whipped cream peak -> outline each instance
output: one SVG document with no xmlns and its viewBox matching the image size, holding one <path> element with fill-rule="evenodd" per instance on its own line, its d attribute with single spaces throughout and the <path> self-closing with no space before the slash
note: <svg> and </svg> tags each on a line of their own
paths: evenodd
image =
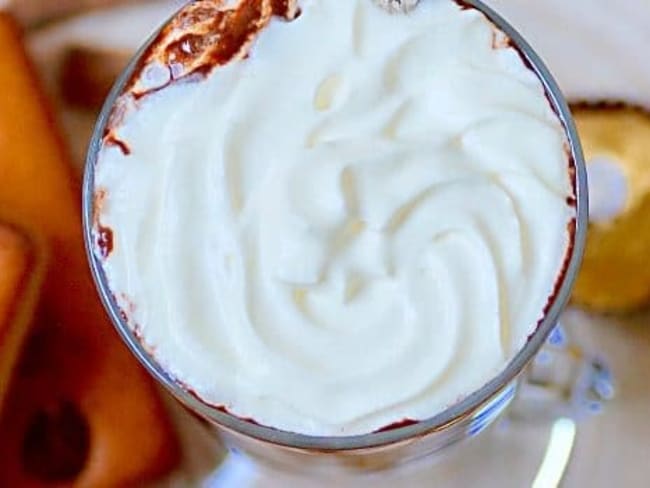
<svg viewBox="0 0 650 488">
<path fill-rule="evenodd" d="M 547 100 L 543 85 L 503 34 L 482 14 L 450 0 L 422 1 L 406 15 L 390 15 L 373 0 L 278 2 L 195 2 L 178 14 L 166 30 L 171 39 L 183 39 L 182 30 L 220 33 L 208 50 L 220 49 L 250 27 L 236 55 L 181 84 L 173 72 L 161 86 L 141 88 L 155 57 L 148 56 L 116 108 L 95 168 L 97 249 L 110 287 L 128 322 L 160 365 L 207 403 L 273 428 L 313 435 L 357 435 L 431 417 L 480 388 L 502 370 L 533 334 L 565 270 L 575 216 L 573 176 L 564 127 Z M 207 5 L 249 22 L 216 23 L 213 13 L 194 20 L 186 12 Z M 178 73 L 194 73 L 207 57 L 190 57 Z M 166 53 L 164 35 L 151 48 L 149 53 Z M 245 7 L 257 14 L 242 18 Z M 278 15 L 277 4 L 289 8 Z"/>
</svg>

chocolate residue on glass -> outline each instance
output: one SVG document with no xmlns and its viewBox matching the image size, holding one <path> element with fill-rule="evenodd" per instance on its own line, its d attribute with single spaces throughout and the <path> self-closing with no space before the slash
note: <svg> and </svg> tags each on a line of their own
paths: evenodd
<svg viewBox="0 0 650 488">
<path fill-rule="evenodd" d="M 533 332 L 528 336 L 527 340 L 530 341 L 534 336 L 552 307 L 558 295 L 566 277 L 574 250 L 575 244 L 575 240 L 577 229 L 577 221 L 575 217 L 567 225 L 567 232 L 569 236 L 569 242 L 562 267 L 562 268 L 555 282 L 552 293 L 551 293 L 543 310 L 542 316 L 539 320 L 537 326 Z"/>
<path fill-rule="evenodd" d="M 187 384 L 174 378 L 174 382 L 180 386 L 185 392 L 201 403 L 210 407 L 220 412 L 248 423 L 257 426 L 263 426 L 273 430 L 278 430 L 271 426 L 265 426 L 261 424 L 254 419 L 250 417 L 242 417 L 234 414 L 228 410 L 228 408 L 222 405 L 213 404 L 205 401 L 194 389 Z"/>
<path fill-rule="evenodd" d="M 405 419 L 398 422 L 393 423 L 389 425 L 374 431 L 375 433 L 379 433 L 386 432 L 398 429 L 407 427 L 418 424 L 420 421 L 409 419 Z"/>
<path fill-rule="evenodd" d="M 203 78 L 216 68 L 246 57 L 253 42 L 275 15 L 288 21 L 295 19 L 299 15 L 298 0 L 241 0 L 234 5 L 220 0 L 198 0 L 187 5 L 176 16 L 158 35 L 147 51 L 143 54 L 141 63 L 136 69 L 126 89 L 136 100 L 176 82 Z M 159 69 L 159 80 L 144 80 L 143 76 L 149 68 Z"/>
<path fill-rule="evenodd" d="M 93 218 L 93 225 L 96 230 L 95 232 L 96 238 L 96 244 L 102 258 L 106 259 L 112 251 L 114 246 L 113 239 L 113 231 L 108 227 L 101 224 L 99 220 L 105 201 L 107 195 L 105 188 L 98 188 L 94 195 L 92 220 Z"/>
<path fill-rule="evenodd" d="M 454 1 L 458 4 L 461 9 L 462 10 L 466 10 L 475 9 L 475 7 L 469 3 L 464 0 L 456 0 Z"/>
<path fill-rule="evenodd" d="M 99 221 L 99 216 L 101 214 L 106 197 L 106 188 L 97 188 L 94 194 L 92 215 L 93 225 L 96 227 Z"/>
<path fill-rule="evenodd" d="M 556 279 L 553 289 L 543 310 L 542 316 L 539 320 L 537 326 L 533 332 L 528 337 L 528 341 L 532 338 L 539 328 L 558 296 L 562 285 L 566 278 L 574 251 L 577 231 L 577 218 L 574 218 L 567 224 L 568 244 L 561 270 Z M 569 175 L 572 187 L 572 194 L 566 197 L 566 203 L 569 207 L 577 209 L 577 173 L 575 159 L 568 143 L 565 143 L 564 149 L 566 154 L 569 166 Z"/>
<path fill-rule="evenodd" d="M 279 430 L 274 427 L 269 425 L 264 425 L 260 423 L 253 418 L 249 417 L 244 417 L 234 414 L 225 406 L 211 403 L 206 401 L 189 385 L 173 377 L 173 381 L 183 389 L 188 394 L 199 402 L 225 414 L 256 426 L 263 426 L 272 430 Z M 407 427 L 420 423 L 421 421 L 410 419 L 404 419 L 401 421 L 396 422 L 374 431 L 373 433 L 381 433 Z M 139 342 L 146 348 L 146 347 L 142 338 L 139 334 L 135 336 Z"/>
<path fill-rule="evenodd" d="M 119 308 L 119 314 L 121 318 L 124 322 L 128 324 L 129 322 L 129 318 L 125 311 L 123 309 Z"/>
<path fill-rule="evenodd" d="M 501 31 L 496 28 L 496 26 L 493 26 L 492 37 L 492 48 L 496 50 L 499 49 L 503 49 L 512 48 L 513 44 L 512 40 Z"/>
<path fill-rule="evenodd" d="M 571 188 L 572 194 L 568 197 L 571 197 L 577 200 L 577 177 L 575 161 L 571 148 L 569 141 L 565 141 L 564 146 L 564 151 L 568 160 L 569 164 L 569 176 L 571 184 Z"/>
<path fill-rule="evenodd" d="M 532 61 L 528 57 L 522 48 L 518 46 L 510 40 L 510 47 L 517 52 L 524 65 L 539 79 L 542 80 L 542 76 L 539 75 Z M 559 109 L 554 102 L 552 95 L 545 85 L 544 87 L 544 93 L 549 105 L 555 114 L 562 123 L 566 130 L 567 129 L 560 115 Z"/>
<path fill-rule="evenodd" d="M 122 96 L 117 99 L 110 114 L 106 128 L 103 135 L 103 144 L 106 146 L 115 146 L 119 148 L 124 155 L 129 155 L 131 152 L 130 148 L 127 143 L 119 138 L 116 133 L 117 128 L 122 124 L 129 110 L 129 107 L 133 106 L 126 97 Z"/>
<path fill-rule="evenodd" d="M 96 238 L 97 246 L 100 252 L 102 258 L 107 259 L 112 251 L 114 247 L 113 236 L 113 230 L 107 227 L 98 224 Z"/>
<path fill-rule="evenodd" d="M 128 144 L 124 140 L 119 139 L 112 131 L 105 136 L 104 141 L 105 146 L 114 146 L 118 148 L 125 156 L 131 155 L 131 150 Z"/>
</svg>

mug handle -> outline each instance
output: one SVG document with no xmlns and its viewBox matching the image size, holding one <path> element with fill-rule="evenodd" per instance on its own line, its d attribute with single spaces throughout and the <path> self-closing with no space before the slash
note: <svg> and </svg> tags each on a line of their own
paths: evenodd
<svg viewBox="0 0 650 488">
<path fill-rule="evenodd" d="M 550 418 L 567 417 L 577 421 L 601 412 L 606 403 L 614 397 L 615 389 L 611 371 L 605 360 L 598 354 L 584 350 L 577 341 L 571 337 L 568 329 L 559 323 L 549 336 L 546 343 L 527 368 L 521 377 L 517 395 L 510 410 L 511 416 L 528 420 L 540 420 L 545 421 Z"/>
</svg>

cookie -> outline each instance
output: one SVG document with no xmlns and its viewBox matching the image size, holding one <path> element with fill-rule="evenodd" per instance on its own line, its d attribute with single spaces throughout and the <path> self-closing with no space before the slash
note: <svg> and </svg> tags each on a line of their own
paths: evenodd
<svg viewBox="0 0 650 488">
<path fill-rule="evenodd" d="M 144 2 L 148 0 L 59 0 L 55 1 L 49 0 L 4 0 L 8 5 L 9 10 L 18 18 L 23 25 L 37 25 L 52 19 L 76 13 L 83 10 L 95 8 L 103 8 L 130 3 L 137 1 Z"/>
<path fill-rule="evenodd" d="M 101 107 L 113 84 L 128 63 L 132 54 L 130 51 L 124 51 L 117 49 L 103 49 L 86 46 L 70 46 L 64 54 L 60 76 L 60 95 L 66 103 L 73 107 L 89 110 L 98 111 Z"/>
<path fill-rule="evenodd" d="M 584 261 L 574 289 L 573 303 L 601 312 L 625 312 L 641 308 L 650 302 L 650 184 L 650 114 L 640 109 L 619 105 L 583 106 L 574 107 L 574 114 L 583 146 L 589 176 L 590 202 L 590 222 Z"/>
<path fill-rule="evenodd" d="M 0 413 L 1 413 L 8 387 L 11 382 L 16 362 L 21 352 L 29 330 L 34 318 L 34 311 L 39 297 L 44 271 L 44 255 L 27 235 L 16 227 L 0 222 L 0 385 Z"/>
<path fill-rule="evenodd" d="M 170 470 L 178 459 L 177 441 L 155 386 L 121 342 L 110 324 L 97 296 L 87 265 L 81 230 L 79 183 L 72 172 L 65 149 L 22 46 L 20 33 L 11 17 L 0 13 L 0 90 L 5 96 L 0 97 L 0 218 L 20 223 L 29 232 L 42 236 L 50 254 L 33 332 L 15 372 L 0 421 L 0 486 L 139 486 Z"/>
</svg>

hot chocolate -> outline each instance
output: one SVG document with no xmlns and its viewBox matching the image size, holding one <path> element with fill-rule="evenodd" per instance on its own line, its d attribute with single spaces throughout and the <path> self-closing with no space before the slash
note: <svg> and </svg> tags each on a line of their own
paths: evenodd
<svg viewBox="0 0 650 488">
<path fill-rule="evenodd" d="M 562 275 L 572 243 L 575 217 L 574 175 L 565 129 L 547 99 L 544 86 L 510 42 L 482 13 L 450 0 L 422 0 L 407 13 L 389 13 L 373 0 L 237 1 L 202 0 L 187 5 L 158 36 L 117 103 L 95 167 L 95 250 L 124 318 L 162 367 L 205 402 L 273 428 L 313 435 L 355 435 L 429 418 L 480 388 L 501 371 L 534 333 Z"/>
</svg>

